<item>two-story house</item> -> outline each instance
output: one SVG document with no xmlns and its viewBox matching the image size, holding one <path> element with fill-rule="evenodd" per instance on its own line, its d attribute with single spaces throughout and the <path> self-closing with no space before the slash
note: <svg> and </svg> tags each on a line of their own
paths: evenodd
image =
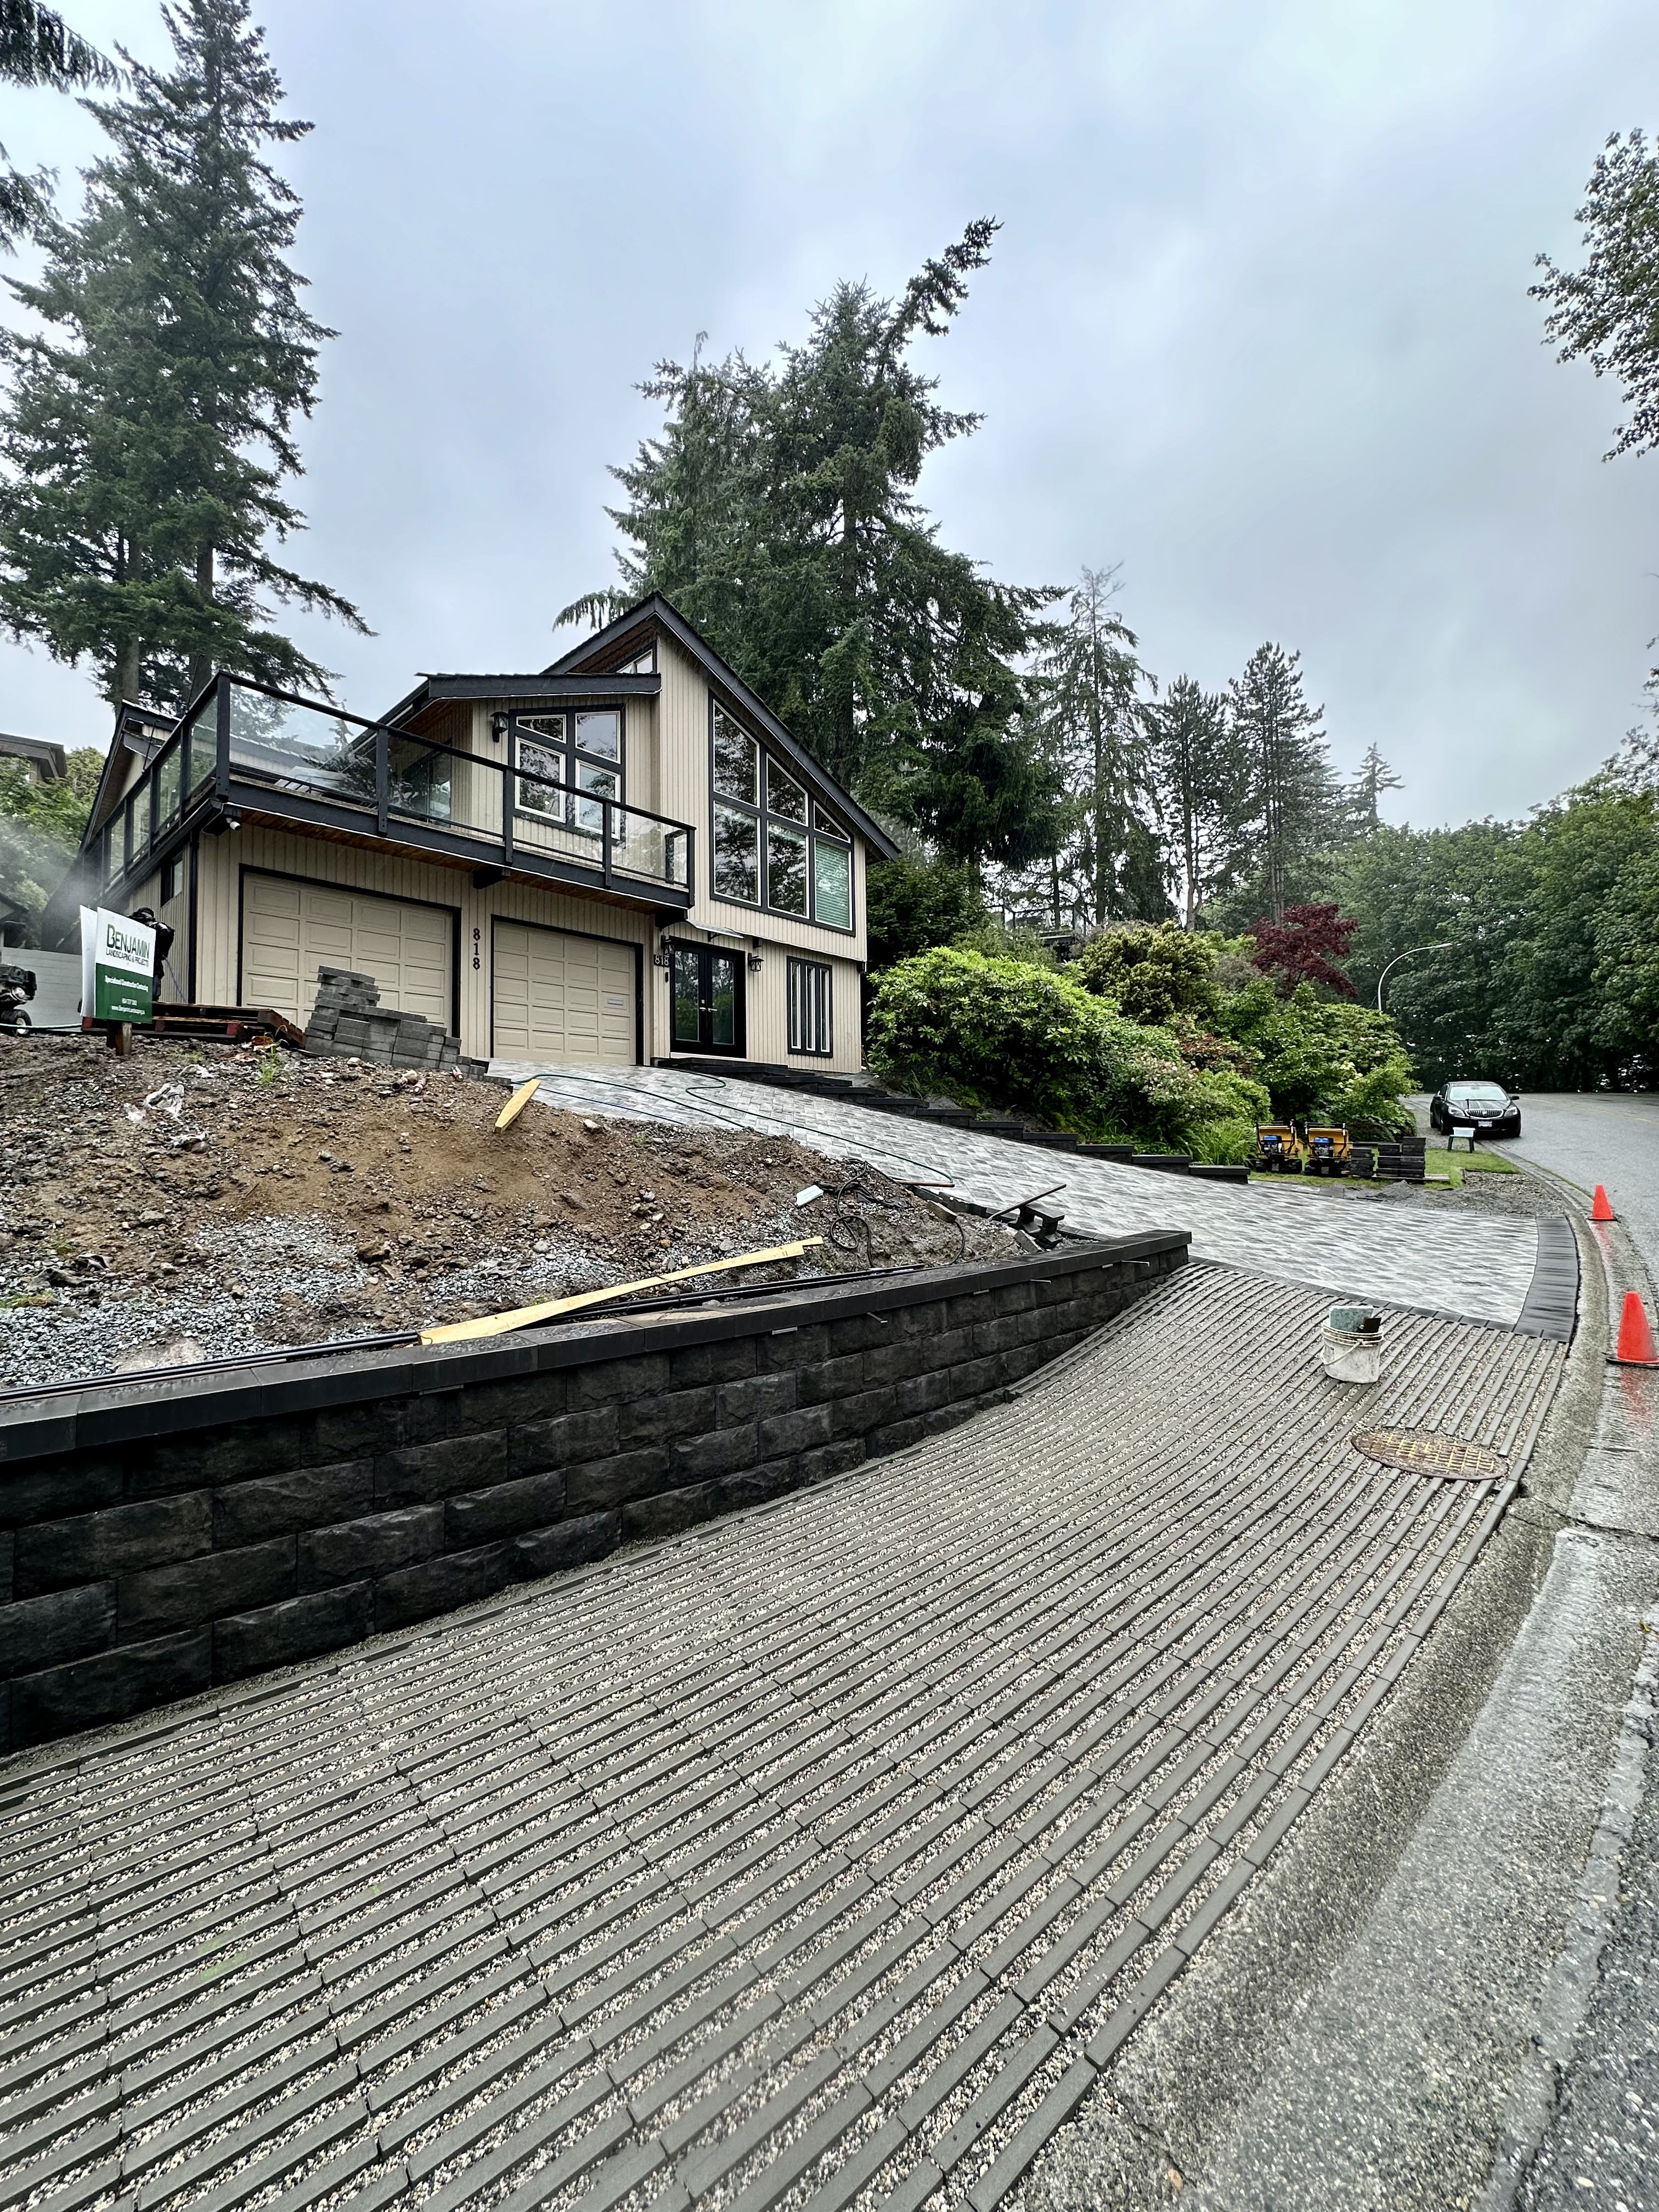
<svg viewBox="0 0 1659 2212">
<path fill-rule="evenodd" d="M 164 1000 L 270 1007 L 304 1022 L 322 963 L 373 974 L 385 1005 L 422 1013 L 458 1036 L 464 1054 L 595 1066 L 714 1054 L 847 1072 L 859 1067 L 868 863 L 896 855 L 887 835 L 824 772 L 664 598 L 653 595 L 536 675 L 432 675 L 375 721 L 219 674 L 179 720 L 125 708 L 88 827 L 79 896 L 126 912 L 148 905 L 176 932 Z"/>
</svg>

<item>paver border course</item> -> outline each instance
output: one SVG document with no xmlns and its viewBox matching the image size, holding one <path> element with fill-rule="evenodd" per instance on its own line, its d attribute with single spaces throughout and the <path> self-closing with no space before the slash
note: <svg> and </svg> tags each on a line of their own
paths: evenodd
<svg viewBox="0 0 1659 2212">
<path fill-rule="evenodd" d="M 464 1349 L 434 1347 L 308 1359 L 273 1370 L 112 1386 L 0 1411 L 0 1751 L 37 1745 L 479 1601 L 507 1588 L 831 1477 L 951 1428 L 1085 1339 L 1188 1261 L 1185 1231 L 1118 1237 L 994 1267 L 961 1267 L 857 1285 L 780 1285 L 775 1296 L 684 1316 L 620 1317 Z"/>
</svg>

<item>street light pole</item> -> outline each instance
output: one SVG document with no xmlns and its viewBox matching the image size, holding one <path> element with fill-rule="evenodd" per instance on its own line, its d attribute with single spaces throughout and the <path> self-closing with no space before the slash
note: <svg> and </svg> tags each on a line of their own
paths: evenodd
<svg viewBox="0 0 1659 2212">
<path fill-rule="evenodd" d="M 1425 951 L 1451 948 L 1453 940 L 1443 940 L 1437 943 L 1410 949 L 1397 956 L 1386 965 L 1379 975 L 1376 992 L 1376 1011 L 1380 1013 L 1383 1011 L 1382 998 L 1382 988 L 1384 981 L 1393 968 L 1405 960 Z"/>
</svg>

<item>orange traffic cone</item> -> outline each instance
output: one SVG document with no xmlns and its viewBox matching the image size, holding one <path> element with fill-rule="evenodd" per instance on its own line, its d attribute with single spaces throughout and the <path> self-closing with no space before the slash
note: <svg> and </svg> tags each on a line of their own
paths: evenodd
<svg viewBox="0 0 1659 2212">
<path fill-rule="evenodd" d="M 1659 1365 L 1659 1350 L 1639 1295 L 1632 1290 L 1626 1293 L 1615 1357 L 1620 1364 Z"/>
<path fill-rule="evenodd" d="M 1611 1222 L 1616 1218 L 1603 1186 L 1599 1183 L 1595 1186 L 1590 1218 L 1597 1223 Z"/>
</svg>

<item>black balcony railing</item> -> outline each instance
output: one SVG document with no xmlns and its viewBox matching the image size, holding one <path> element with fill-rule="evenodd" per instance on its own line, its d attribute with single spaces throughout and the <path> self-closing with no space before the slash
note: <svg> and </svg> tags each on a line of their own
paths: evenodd
<svg viewBox="0 0 1659 2212">
<path fill-rule="evenodd" d="M 107 889 L 144 870 L 179 827 L 204 812 L 254 811 L 495 867 L 690 905 L 694 881 L 695 830 L 600 790 L 561 790 L 520 776 L 516 733 L 510 722 L 499 760 L 446 746 L 408 732 L 222 674 L 188 712 L 99 834 L 99 882 Z"/>
</svg>

